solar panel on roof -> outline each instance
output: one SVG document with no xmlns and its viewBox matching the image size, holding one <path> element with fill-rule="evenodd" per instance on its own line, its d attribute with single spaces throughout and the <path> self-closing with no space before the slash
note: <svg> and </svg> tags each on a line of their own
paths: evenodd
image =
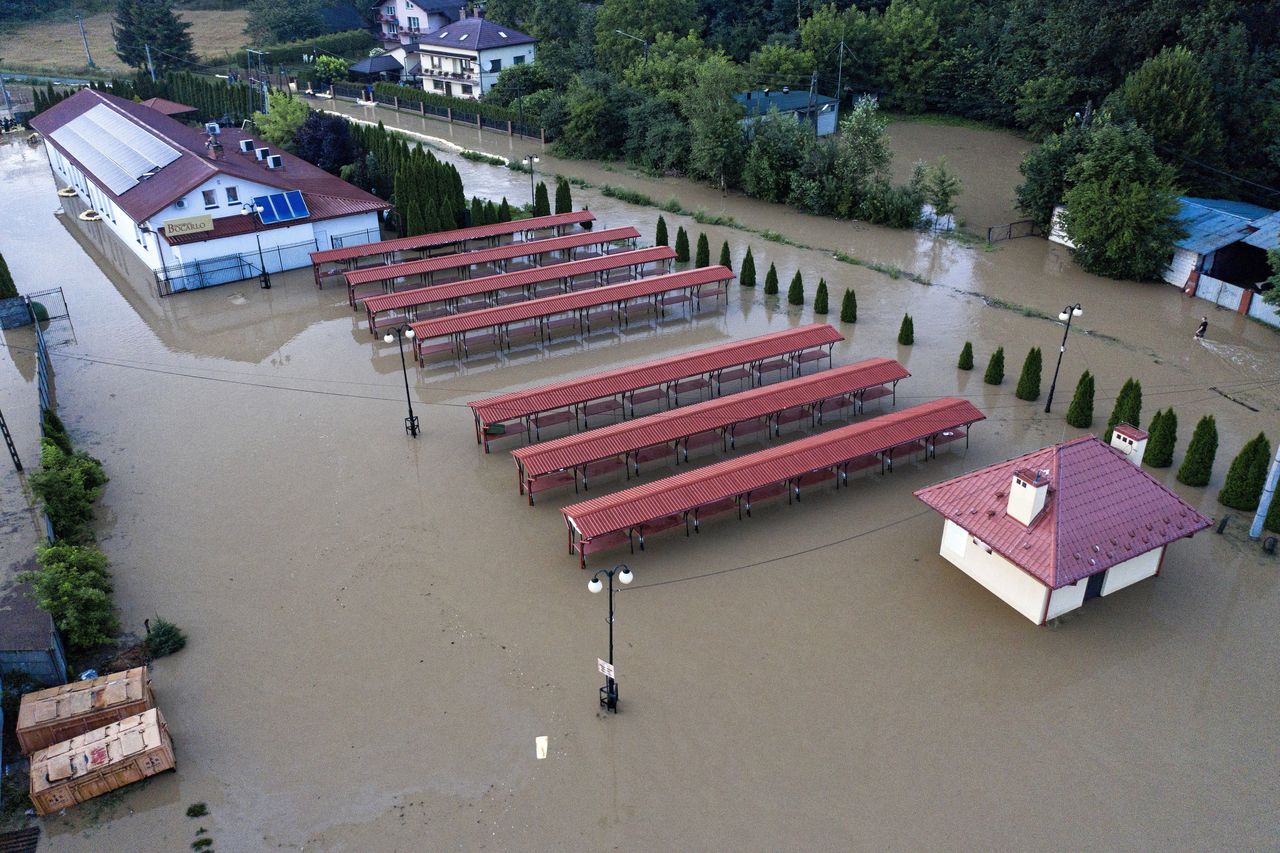
<svg viewBox="0 0 1280 853">
<path fill-rule="evenodd" d="M 160 169 L 178 159 L 182 154 L 146 129 L 104 104 L 98 104 L 72 120 L 51 134 L 54 141 L 61 145 L 94 177 L 106 185 L 110 191 L 118 195 L 136 186 L 143 174 Z"/>
<path fill-rule="evenodd" d="M 274 193 L 270 195 L 254 197 L 254 205 L 260 209 L 259 216 L 262 224 L 266 225 L 306 218 L 310 214 L 300 191 L 290 191 L 286 193 Z"/>
<path fill-rule="evenodd" d="M 305 218 L 310 215 L 304 199 L 300 191 L 291 191 L 285 194 L 285 198 L 288 203 L 294 218 Z"/>
</svg>

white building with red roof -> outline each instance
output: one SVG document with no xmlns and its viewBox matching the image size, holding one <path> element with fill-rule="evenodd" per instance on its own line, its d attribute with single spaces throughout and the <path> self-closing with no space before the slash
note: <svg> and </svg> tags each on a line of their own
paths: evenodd
<svg viewBox="0 0 1280 853">
<path fill-rule="evenodd" d="M 271 273 L 310 265 L 309 252 L 333 247 L 333 237 L 346 237 L 349 245 L 378 239 L 379 216 L 390 204 L 293 155 L 232 128 L 200 128 L 182 124 L 157 109 L 86 87 L 32 119 L 31 125 L 42 134 L 54 177 L 101 217 L 102 224 L 155 273 L 163 292 L 251 278 L 262 264 Z M 245 214 L 245 206 L 263 211 Z"/>
<path fill-rule="evenodd" d="M 1114 431 L 1111 447 L 1092 435 L 1055 445 L 916 491 L 915 496 L 945 517 L 940 554 L 1034 623 L 1041 624 L 1077 608 L 1092 597 L 1105 596 L 1159 573 L 1169 544 L 1208 527 L 1212 522 L 1140 468 L 1148 434 L 1123 423 Z"/>
</svg>

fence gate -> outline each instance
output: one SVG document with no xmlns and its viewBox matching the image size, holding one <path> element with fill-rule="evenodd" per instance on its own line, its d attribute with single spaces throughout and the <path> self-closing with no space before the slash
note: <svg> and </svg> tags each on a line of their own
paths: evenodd
<svg viewBox="0 0 1280 853">
<path fill-rule="evenodd" d="M 999 226 L 989 227 L 987 231 L 987 240 L 992 243 L 1005 240 L 1031 236 L 1044 236 L 1042 232 L 1034 220 L 1027 219 Z"/>
</svg>

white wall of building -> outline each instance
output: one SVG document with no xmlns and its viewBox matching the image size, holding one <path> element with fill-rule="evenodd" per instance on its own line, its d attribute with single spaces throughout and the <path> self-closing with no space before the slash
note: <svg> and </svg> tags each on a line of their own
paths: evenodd
<svg viewBox="0 0 1280 853">
<path fill-rule="evenodd" d="M 52 168 L 61 181 L 75 190 L 84 203 L 102 215 L 102 223 L 120 239 L 122 243 L 150 268 L 159 269 L 160 263 L 154 235 L 146 235 L 138 229 L 137 224 L 107 196 L 100 186 L 86 176 L 70 161 L 63 157 L 58 150 L 46 142 L 45 148 Z"/>
<path fill-rule="evenodd" d="M 1185 286 L 1191 273 L 1196 269 L 1201 257 L 1198 253 L 1185 249 L 1177 248 L 1174 252 L 1170 265 L 1164 272 L 1163 277 L 1166 282 L 1180 288 Z"/>
<path fill-rule="evenodd" d="M 1143 579 L 1154 576 L 1159 568 L 1164 549 L 1161 547 L 1114 566 L 1106 572 L 1101 591 L 1101 595 L 1105 596 L 1131 585 Z"/>
<path fill-rule="evenodd" d="M 478 52 L 459 48 L 435 46 L 424 46 L 419 55 L 423 87 L 428 92 L 476 99 L 495 85 L 501 72 L 518 64 L 533 64 L 535 57 L 535 44 L 530 43 L 510 46 L 503 46 Z M 433 70 L 449 73 L 470 75 L 465 79 L 445 79 L 432 77 Z M 463 85 L 472 87 L 469 93 L 463 90 Z"/>
<path fill-rule="evenodd" d="M 972 578 L 1034 623 L 1040 624 L 1050 589 L 994 551 L 989 553 L 983 545 L 975 544 L 972 535 L 947 518 L 944 525 L 940 555 L 955 565 Z"/>
<path fill-rule="evenodd" d="M 1065 209 L 1062 205 L 1054 207 L 1051 223 L 1051 227 L 1048 239 L 1051 241 L 1065 246 L 1074 249 L 1075 245 L 1066 234 L 1065 226 L 1062 221 L 1062 215 Z"/>
<path fill-rule="evenodd" d="M 482 51 L 479 55 L 478 65 L 481 85 L 481 93 L 486 92 L 496 84 L 500 72 L 517 64 L 517 58 L 521 59 L 524 64 L 533 64 L 535 56 L 535 45 L 531 43 L 512 46 L 506 46 Z M 492 70 L 492 64 L 497 61 L 500 65 L 499 70 Z"/>
</svg>

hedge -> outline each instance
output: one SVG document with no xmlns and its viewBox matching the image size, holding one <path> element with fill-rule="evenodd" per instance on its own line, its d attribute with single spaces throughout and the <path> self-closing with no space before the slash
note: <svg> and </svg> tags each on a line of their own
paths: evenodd
<svg viewBox="0 0 1280 853">
<path fill-rule="evenodd" d="M 378 43 L 367 30 L 360 29 L 332 33 L 309 39 L 263 47 L 262 63 L 273 68 L 277 65 L 299 65 L 303 63 L 302 55 L 322 52 L 346 56 L 364 55 Z M 233 53 L 228 52 L 220 56 L 201 58 L 204 65 L 240 65 L 245 59 L 244 50 Z"/>
<path fill-rule="evenodd" d="M 517 113 L 509 109 L 484 102 L 429 93 L 421 89 L 408 87 L 388 82 L 379 82 L 374 84 L 375 93 L 390 97 L 396 97 L 402 102 L 426 103 L 427 105 L 500 121 L 518 121 Z"/>
</svg>

